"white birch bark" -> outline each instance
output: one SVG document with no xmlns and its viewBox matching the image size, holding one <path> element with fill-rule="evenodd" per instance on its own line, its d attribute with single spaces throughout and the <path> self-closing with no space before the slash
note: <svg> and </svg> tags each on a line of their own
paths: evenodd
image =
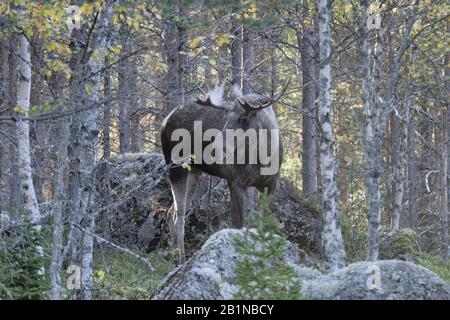
<svg viewBox="0 0 450 320">
<path fill-rule="evenodd" d="M 60 138 L 57 154 L 56 170 L 54 178 L 54 195 L 53 218 L 52 249 L 52 259 L 50 268 L 51 282 L 51 300 L 61 300 L 61 276 L 60 276 L 63 260 L 63 237 L 64 233 L 63 214 L 65 199 L 64 177 L 65 173 L 65 162 L 67 154 L 67 148 L 69 132 L 69 127 L 66 120 L 61 120 L 57 133 Z"/>
<path fill-rule="evenodd" d="M 320 94 L 319 118 L 321 134 L 320 147 L 321 177 L 321 182 L 323 190 L 323 215 L 324 229 L 322 235 L 323 248 L 326 261 L 327 260 L 329 269 L 334 270 L 344 267 L 346 256 L 341 230 L 340 215 L 338 201 L 338 188 L 336 182 L 336 161 L 334 153 L 333 122 L 332 116 L 330 91 L 331 87 L 331 32 L 330 28 L 331 0 L 319 0 L 319 31 L 320 53 Z"/>
<path fill-rule="evenodd" d="M 29 133 L 29 122 L 19 117 L 17 124 L 19 163 L 19 175 L 21 190 L 24 197 L 24 205 L 26 210 L 29 215 L 31 221 L 37 230 L 40 230 L 41 216 L 39 210 L 36 196 L 32 178 L 31 163 L 31 155 Z M 19 35 L 17 52 L 19 57 L 18 70 L 17 97 L 17 104 L 20 108 L 19 113 L 26 114 L 30 109 L 31 79 L 31 65 L 29 43 L 27 39 L 24 35 Z"/>
<path fill-rule="evenodd" d="M 360 29 L 362 65 L 363 78 L 362 85 L 362 93 L 361 97 L 363 105 L 364 120 L 363 131 L 363 141 L 365 164 L 366 188 L 367 193 L 368 209 L 367 213 L 368 221 L 368 245 L 367 260 L 373 261 L 378 259 L 379 243 L 380 239 L 379 230 L 381 219 L 381 196 L 380 185 L 382 170 L 382 159 L 383 137 L 385 130 L 388 117 L 391 111 L 395 110 L 395 94 L 398 82 L 400 67 L 402 58 L 406 50 L 410 46 L 409 36 L 417 16 L 419 0 L 416 0 L 413 9 L 412 14 L 405 29 L 400 46 L 390 67 L 387 96 L 384 103 L 380 97 L 380 91 L 379 86 L 381 77 L 383 29 L 377 30 L 377 40 L 375 44 L 375 52 L 374 75 L 371 74 L 371 54 L 368 41 L 369 37 L 367 25 L 367 9 L 371 1 L 369 0 L 361 0 L 361 12 Z"/>
<path fill-rule="evenodd" d="M 19 181 L 23 199 L 24 208 L 33 227 L 37 232 L 41 232 L 41 214 L 39 210 L 38 204 L 32 177 L 30 136 L 29 135 L 30 129 L 28 120 L 23 119 L 20 115 L 29 113 L 30 107 L 31 85 L 31 68 L 30 45 L 28 40 L 23 33 L 18 36 L 17 48 L 18 62 L 17 72 L 18 70 L 17 93 L 17 105 L 19 108 L 19 116 L 17 122 L 18 160 L 19 166 Z M 43 256 L 43 248 L 37 244 L 36 251 L 39 256 Z M 38 272 L 39 276 L 44 274 L 44 267 L 42 264 Z"/>
<path fill-rule="evenodd" d="M 92 267 L 93 259 L 93 234 L 95 234 L 95 212 L 97 211 L 92 209 L 95 201 L 95 195 L 93 183 L 93 171 L 96 159 L 96 148 L 98 137 L 98 130 L 97 125 L 100 81 L 102 63 L 104 59 L 108 35 L 108 29 L 112 15 L 112 10 L 114 1 L 108 1 L 103 8 L 99 19 L 97 31 L 97 37 L 93 43 L 97 56 L 91 56 L 88 62 L 88 69 L 91 75 L 90 83 L 93 89 L 89 101 L 96 106 L 84 114 L 82 129 L 82 152 L 80 156 L 81 163 L 83 170 L 81 174 L 82 178 L 82 184 L 80 200 L 81 210 L 87 232 L 83 233 L 82 243 L 81 268 L 81 281 L 82 291 L 81 298 L 85 300 L 92 300 L 93 278 L 93 271 Z"/>
<path fill-rule="evenodd" d="M 360 23 L 361 33 L 361 48 L 363 77 L 362 86 L 362 100 L 364 117 L 363 132 L 363 137 L 365 165 L 366 186 L 368 206 L 368 210 L 367 214 L 368 220 L 368 249 L 367 260 L 373 261 L 378 259 L 379 237 L 379 228 L 381 219 L 380 210 L 380 204 L 381 198 L 380 185 L 381 171 L 380 154 L 381 148 L 379 139 L 379 120 L 378 113 L 374 107 L 374 96 L 378 97 L 377 93 L 373 92 L 371 68 L 371 54 L 368 44 L 367 14 L 368 4 L 368 0 L 361 0 L 361 19 Z"/>
</svg>

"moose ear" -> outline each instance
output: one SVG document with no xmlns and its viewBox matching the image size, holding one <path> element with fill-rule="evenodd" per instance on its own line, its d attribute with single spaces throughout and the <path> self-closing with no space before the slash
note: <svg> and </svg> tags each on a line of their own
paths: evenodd
<svg viewBox="0 0 450 320">
<path fill-rule="evenodd" d="M 239 84 L 238 83 L 234 83 L 231 88 L 229 94 L 230 99 L 233 100 L 241 98 L 243 95 L 243 93 L 241 89 Z"/>
</svg>

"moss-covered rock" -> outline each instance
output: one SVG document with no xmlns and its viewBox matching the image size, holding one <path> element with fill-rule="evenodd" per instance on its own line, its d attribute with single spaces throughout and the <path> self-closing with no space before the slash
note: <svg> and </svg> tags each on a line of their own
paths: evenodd
<svg viewBox="0 0 450 320">
<path fill-rule="evenodd" d="M 421 252 L 417 233 L 413 230 L 409 228 L 405 228 L 399 230 L 392 234 L 388 235 L 382 240 L 380 248 L 380 259 L 388 260 L 393 259 L 399 260 L 416 261 L 419 256 Z"/>
</svg>

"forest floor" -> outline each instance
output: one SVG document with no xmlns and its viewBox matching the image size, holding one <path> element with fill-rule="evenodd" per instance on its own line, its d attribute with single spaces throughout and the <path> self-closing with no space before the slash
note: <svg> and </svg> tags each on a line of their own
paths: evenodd
<svg viewBox="0 0 450 320">
<path fill-rule="evenodd" d="M 154 253 L 147 254 L 139 253 L 143 256 L 148 258 L 156 270 L 156 273 L 151 274 L 145 266 L 140 262 L 123 254 L 112 252 L 108 250 L 99 250 L 94 258 L 94 278 L 96 289 L 94 292 L 94 299 L 109 300 L 134 299 L 149 299 L 152 294 L 156 290 L 164 276 L 176 266 Z"/>
<path fill-rule="evenodd" d="M 147 254 L 141 253 L 143 256 L 147 256 L 157 271 L 156 274 L 150 274 L 144 265 L 140 262 L 123 254 L 111 252 L 107 250 L 99 250 L 94 260 L 94 270 L 95 284 L 97 288 L 94 295 L 94 299 L 103 299 L 107 300 L 114 299 L 149 299 L 159 285 L 161 281 L 175 266 L 163 258 L 159 257 L 156 253 Z M 450 262 L 445 262 L 441 258 L 423 253 L 419 258 L 418 263 L 434 272 L 445 281 L 450 284 Z"/>
</svg>

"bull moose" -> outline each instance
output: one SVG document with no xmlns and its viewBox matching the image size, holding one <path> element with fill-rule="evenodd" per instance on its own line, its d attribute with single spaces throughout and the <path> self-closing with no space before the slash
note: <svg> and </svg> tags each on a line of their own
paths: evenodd
<svg viewBox="0 0 450 320">
<path fill-rule="evenodd" d="M 226 179 L 230 190 L 231 198 L 231 212 L 232 228 L 242 228 L 244 224 L 244 205 L 246 189 L 251 186 L 255 187 L 260 192 L 267 191 L 269 196 L 275 191 L 279 170 L 282 160 L 282 146 L 276 116 L 272 106 L 282 95 L 286 89 L 289 82 L 276 94 L 269 96 L 253 93 L 244 95 L 237 83 L 232 86 L 229 95 L 230 101 L 223 101 L 226 81 L 213 89 L 192 101 L 177 107 L 164 119 L 161 129 L 161 141 L 165 160 L 169 167 L 169 179 L 174 200 L 173 215 L 169 220 L 170 233 L 173 241 L 179 252 L 179 264 L 183 263 L 185 259 L 184 242 L 185 214 L 190 205 L 196 186 L 202 174 L 207 174 Z M 244 134 L 244 143 L 230 150 L 226 149 L 223 154 L 229 159 L 230 151 L 245 155 L 245 162 L 221 161 L 212 162 L 198 161 L 209 142 L 205 141 L 195 141 L 196 124 L 201 124 L 201 133 L 216 132 L 213 140 L 219 140 L 218 136 L 227 131 L 233 130 Z M 174 136 L 181 129 L 190 134 L 189 142 L 194 148 L 193 156 L 186 159 L 189 165 L 185 165 L 174 159 L 173 152 L 179 142 L 175 141 Z M 271 153 L 270 161 L 263 161 L 255 145 L 264 142 Z M 246 133 L 253 131 L 258 132 L 265 130 L 269 138 L 256 135 L 256 141 L 250 142 Z M 272 166 L 275 158 L 278 162 L 274 170 L 263 173 L 264 169 Z M 220 148 L 230 145 L 230 141 L 235 139 L 227 137 L 225 144 L 219 144 Z M 237 156 L 232 155 L 230 160 L 236 160 Z M 254 159 L 253 163 L 248 159 Z"/>
</svg>

